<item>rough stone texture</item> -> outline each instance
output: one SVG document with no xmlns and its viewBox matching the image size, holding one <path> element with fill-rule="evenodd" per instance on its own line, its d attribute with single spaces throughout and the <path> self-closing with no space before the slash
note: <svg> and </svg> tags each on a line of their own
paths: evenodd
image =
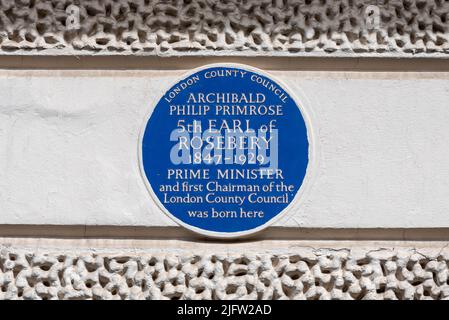
<svg viewBox="0 0 449 320">
<path fill-rule="evenodd" d="M 96 253 L 92 251 L 83 253 L 76 250 L 47 252 L 40 250 L 28 250 L 3 247 L 0 251 L 0 299 L 449 299 L 449 283 L 448 276 L 449 254 L 442 249 L 422 253 L 414 249 L 368 249 L 364 250 L 342 249 L 317 249 L 297 248 L 289 253 L 208 254 L 168 253 L 127 253 L 123 251 L 115 254 Z"/>
<path fill-rule="evenodd" d="M 230 0 L 224 1 L 202 0 L 131 0 L 122 1 L 102 0 L 1 0 L 0 5 L 0 48 L 2 54 L 44 53 L 69 54 L 91 54 L 95 53 L 118 54 L 183 55 L 189 54 L 298 55 L 390 55 L 409 56 L 420 55 L 446 56 L 449 52 L 449 2 L 441 0 L 339 0 L 331 1 L 309 0 Z M 66 10 L 72 3 L 79 8 L 80 27 L 76 29 L 68 28 L 66 22 L 69 16 Z"/>
<path fill-rule="evenodd" d="M 449 52 L 449 2 L 441 0 L 299 0 L 270 1 L 154 0 L 119 0 L 0 0 L 0 55 L 45 54 L 68 55 L 234 55 L 447 57 Z M 197 248 L 202 243 L 191 241 L 190 250 L 133 250 L 118 248 L 107 250 L 49 249 L 0 246 L 0 299 L 373 299 L 449 299 L 449 252 L 441 248 L 429 250 L 412 248 L 386 249 L 379 245 L 366 248 L 317 249 L 298 247 L 287 250 L 210 250 L 201 253 Z M 138 163 L 123 145 L 136 150 L 132 143 L 119 144 L 112 131 L 135 141 L 145 106 L 159 97 L 162 91 L 178 74 L 155 77 L 159 87 L 143 79 L 106 77 L 98 90 L 98 79 L 80 80 L 58 76 L 56 80 L 28 76 L 2 75 L 3 105 L 0 120 L 11 125 L 0 127 L 0 136 L 10 158 L 1 159 L 2 170 L 0 201 L 3 223 L 34 223 L 39 222 L 97 224 L 108 218 L 107 225 L 139 224 L 142 218 L 149 225 L 172 225 L 162 214 L 156 214 L 143 189 L 136 185 L 136 170 L 114 170 Z M 350 87 L 328 79 L 301 81 L 299 75 L 284 78 L 296 92 L 301 86 L 313 102 L 322 145 L 323 173 L 320 177 L 320 196 L 335 195 L 334 202 L 317 201 L 306 203 L 306 210 L 284 222 L 284 226 L 324 226 L 351 227 L 388 225 L 406 227 L 447 226 L 446 179 L 447 148 L 443 147 L 445 140 L 447 80 L 386 82 L 355 81 Z M 66 190 L 54 187 L 68 179 L 66 169 L 76 157 L 59 157 L 58 145 L 71 147 L 86 166 L 71 167 L 70 175 L 80 172 L 104 174 L 117 171 L 118 180 L 110 179 L 105 183 L 73 184 Z M 80 29 L 67 29 L 67 9 L 72 3 L 80 8 Z M 370 23 L 366 11 L 370 5 L 378 6 L 379 24 Z M 90 127 L 105 135 L 105 149 L 98 148 Z M 72 212 L 83 215 L 81 223 L 74 214 L 63 215 L 68 206 L 88 205 Z M 32 171 L 26 180 L 15 174 L 17 168 Z M 43 183 L 48 165 L 49 172 L 62 174 Z M 383 182 L 364 176 L 363 172 L 374 172 Z M 345 189 L 337 182 L 358 181 Z M 111 198 L 98 198 L 96 191 L 110 194 Z M 116 110 L 115 116 L 106 117 L 102 111 Z M 364 101 L 364 106 L 352 105 L 350 101 Z M 345 123 L 347 129 L 339 131 L 338 123 Z M 31 192 L 35 192 L 37 201 L 29 201 Z M 56 213 L 51 220 L 45 220 L 50 211 Z M 366 206 L 353 198 L 371 201 Z M 111 155 L 124 155 L 131 158 L 116 159 Z M 380 218 L 368 210 L 387 214 Z M 29 167 L 28 159 L 41 161 Z M 135 120 L 126 123 L 124 114 Z M 323 220 L 321 214 L 333 216 Z M 127 210 L 117 210 L 122 204 Z"/>
</svg>

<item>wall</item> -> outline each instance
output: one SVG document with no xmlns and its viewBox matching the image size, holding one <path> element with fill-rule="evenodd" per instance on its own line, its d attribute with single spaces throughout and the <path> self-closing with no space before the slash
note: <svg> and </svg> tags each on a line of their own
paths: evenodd
<svg viewBox="0 0 449 320">
<path fill-rule="evenodd" d="M 144 119 L 163 94 L 187 70 L 62 70 L 57 72 L 45 70 L 8 70 L 0 73 L 1 115 L 0 122 L 3 129 L 0 142 L 7 154 L 2 160 L 1 189 L 3 214 L 0 218 L 2 224 L 44 224 L 148 226 L 152 227 L 175 226 L 174 222 L 163 214 L 148 194 L 140 174 L 137 149 Z M 449 178 L 449 149 L 445 148 L 449 135 L 446 126 L 449 116 L 446 106 L 449 96 L 447 89 L 449 73 L 441 72 L 435 75 L 416 73 L 333 72 L 292 70 L 288 71 L 270 70 L 270 74 L 282 81 L 290 88 L 310 116 L 311 140 L 315 154 L 311 156 L 309 183 L 300 202 L 294 204 L 276 226 L 295 228 L 400 228 L 449 227 L 449 219 L 446 213 L 449 201 L 446 196 Z M 274 68 L 281 64 L 275 61 Z"/>
<path fill-rule="evenodd" d="M 179 2 L 135 1 L 111 2 L 1 1 L 0 50 L 0 241 L 0 299 L 143 299 L 147 298 L 222 299 L 250 298 L 255 299 L 446 299 L 449 295 L 447 242 L 449 237 L 448 198 L 449 185 L 448 112 L 449 85 L 447 3 L 438 1 L 334 1 L 326 5 L 317 1 L 241 2 Z M 208 239 L 180 228 L 160 210 L 149 195 L 140 176 L 137 156 L 138 140 L 145 116 L 174 81 L 190 70 L 208 63 L 242 63 L 262 69 L 286 84 L 309 114 L 314 154 L 307 191 L 272 227 L 248 238 L 225 241 Z M 73 29 L 65 9 L 72 3 L 79 9 L 79 26 Z M 374 9 L 374 20 L 365 16 Z"/>
</svg>

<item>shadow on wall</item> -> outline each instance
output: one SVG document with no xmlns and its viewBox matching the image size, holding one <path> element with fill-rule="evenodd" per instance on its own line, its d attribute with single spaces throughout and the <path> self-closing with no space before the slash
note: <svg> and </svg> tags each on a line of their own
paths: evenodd
<svg viewBox="0 0 449 320">
<path fill-rule="evenodd" d="M 95 226 L 73 225 L 0 225 L 0 237 L 27 238 L 50 238 L 81 239 L 98 238 L 107 239 L 178 240 L 189 241 L 197 243 L 241 243 L 265 240 L 331 240 L 342 241 L 347 240 L 376 241 L 449 241 L 449 228 L 413 228 L 409 229 L 401 228 L 387 228 L 377 229 L 373 228 L 359 229 L 331 229 L 327 228 L 313 229 L 308 229 L 277 227 L 270 227 L 255 234 L 235 239 L 219 239 L 209 238 L 192 232 L 181 227 L 159 227 L 127 226 Z"/>
</svg>

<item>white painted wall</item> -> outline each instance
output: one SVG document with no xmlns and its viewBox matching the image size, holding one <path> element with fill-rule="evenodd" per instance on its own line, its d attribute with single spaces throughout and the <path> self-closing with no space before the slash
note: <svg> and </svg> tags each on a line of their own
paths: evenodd
<svg viewBox="0 0 449 320">
<path fill-rule="evenodd" d="M 175 224 L 158 208 L 149 195 L 140 176 L 137 157 L 138 137 L 146 114 L 164 92 L 184 71 L 4 71 L 0 72 L 0 224 L 65 224 L 166 226 Z M 449 73 L 439 73 L 437 77 L 423 73 L 366 73 L 269 71 L 283 81 L 300 98 L 311 115 L 318 160 L 312 186 L 298 206 L 292 208 L 276 225 L 295 227 L 375 228 L 380 227 L 449 227 Z"/>
</svg>

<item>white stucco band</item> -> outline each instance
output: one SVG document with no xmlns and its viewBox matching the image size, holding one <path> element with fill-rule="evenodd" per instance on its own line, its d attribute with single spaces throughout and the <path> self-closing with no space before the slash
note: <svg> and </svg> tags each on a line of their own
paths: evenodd
<svg viewBox="0 0 449 320">
<path fill-rule="evenodd" d="M 50 71 L 2 70 L 0 74 L 0 214 L 0 224 L 60 224 L 170 226 L 175 224 L 153 203 L 141 179 L 137 159 L 138 138 L 145 116 L 165 90 L 186 71 Z M 416 228 L 449 227 L 448 207 L 449 173 L 448 128 L 449 74 L 441 73 L 430 81 L 425 74 L 390 74 L 326 72 L 269 71 L 286 84 L 311 113 L 311 127 L 314 133 L 318 160 L 313 181 L 301 204 L 293 208 L 278 222 L 277 226 L 316 228 Z"/>
</svg>

